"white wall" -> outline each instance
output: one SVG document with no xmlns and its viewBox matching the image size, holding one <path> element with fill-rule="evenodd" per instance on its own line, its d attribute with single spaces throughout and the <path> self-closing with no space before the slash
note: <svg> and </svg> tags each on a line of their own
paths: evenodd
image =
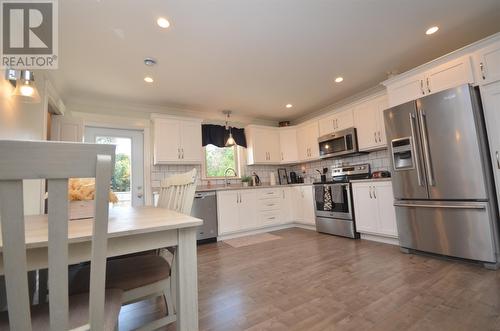
<svg viewBox="0 0 500 331">
<path fill-rule="evenodd" d="M 44 75 L 40 73 L 35 73 L 36 84 L 42 100 L 40 103 L 34 104 L 21 103 L 11 96 L 13 89 L 12 85 L 5 78 L 5 72 L 0 69 L 0 139 L 27 140 L 39 140 L 44 139 L 45 135 L 46 122 L 45 79 Z M 39 180 L 29 180 L 24 182 L 24 200 L 25 214 L 39 214 L 41 211 L 41 198 L 42 182 Z"/>
</svg>

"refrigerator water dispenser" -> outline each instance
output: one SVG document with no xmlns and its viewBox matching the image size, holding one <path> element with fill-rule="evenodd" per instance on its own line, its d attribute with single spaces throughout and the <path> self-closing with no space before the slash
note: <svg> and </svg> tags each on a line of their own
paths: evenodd
<svg viewBox="0 0 500 331">
<path fill-rule="evenodd" d="M 413 153 L 412 142 L 411 137 L 406 137 L 404 138 L 396 139 L 391 141 L 394 170 L 406 170 L 414 168 Z"/>
</svg>

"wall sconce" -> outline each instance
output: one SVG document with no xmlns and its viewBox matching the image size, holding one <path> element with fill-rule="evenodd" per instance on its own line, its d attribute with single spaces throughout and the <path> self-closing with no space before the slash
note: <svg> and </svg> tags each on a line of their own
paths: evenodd
<svg viewBox="0 0 500 331">
<path fill-rule="evenodd" d="M 6 78 L 15 88 L 11 95 L 17 98 L 24 103 L 36 103 L 40 102 L 40 96 L 34 82 L 35 78 L 33 72 L 29 70 L 20 70 L 8 69 L 6 72 Z"/>
</svg>

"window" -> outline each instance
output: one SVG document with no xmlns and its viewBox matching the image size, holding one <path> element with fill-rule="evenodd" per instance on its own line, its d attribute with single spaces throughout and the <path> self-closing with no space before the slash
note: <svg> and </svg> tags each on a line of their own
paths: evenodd
<svg viewBox="0 0 500 331">
<path fill-rule="evenodd" d="M 236 172 L 236 176 L 232 172 L 228 173 L 228 177 L 238 177 L 239 168 L 239 164 L 238 151 L 237 146 L 229 147 L 223 147 L 221 148 L 210 144 L 205 147 L 205 178 L 217 178 L 224 177 L 224 173 L 226 169 L 233 168 Z"/>
</svg>

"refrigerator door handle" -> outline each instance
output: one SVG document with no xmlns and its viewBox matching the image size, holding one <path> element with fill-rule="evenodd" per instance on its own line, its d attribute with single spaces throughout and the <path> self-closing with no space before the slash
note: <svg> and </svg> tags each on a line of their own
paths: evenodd
<svg viewBox="0 0 500 331">
<path fill-rule="evenodd" d="M 428 137 L 428 133 L 426 119 L 426 115 L 424 111 L 423 110 L 419 110 L 420 119 L 422 130 L 422 140 L 425 157 L 426 169 L 427 167 L 428 181 L 429 185 L 434 186 L 435 186 L 434 174 L 433 173 L 431 157 L 429 147 Z"/>
<path fill-rule="evenodd" d="M 452 209 L 486 209 L 486 205 L 443 205 L 423 204 L 399 203 L 394 203 L 395 208 L 396 207 L 407 207 L 428 208 L 433 208 Z"/>
<path fill-rule="evenodd" d="M 417 149 L 415 145 L 417 141 L 415 133 L 416 132 L 415 127 L 415 114 L 411 113 L 409 113 L 410 125 L 411 130 L 411 134 L 413 142 L 412 151 L 414 155 L 415 163 L 417 174 L 418 185 L 420 186 L 424 186 L 422 179 L 421 169 L 421 165 L 419 157 L 417 153 Z"/>
<path fill-rule="evenodd" d="M 496 158 L 497 164 L 497 168 L 500 169 L 500 160 L 499 153 L 500 152 L 496 151 Z"/>
</svg>

